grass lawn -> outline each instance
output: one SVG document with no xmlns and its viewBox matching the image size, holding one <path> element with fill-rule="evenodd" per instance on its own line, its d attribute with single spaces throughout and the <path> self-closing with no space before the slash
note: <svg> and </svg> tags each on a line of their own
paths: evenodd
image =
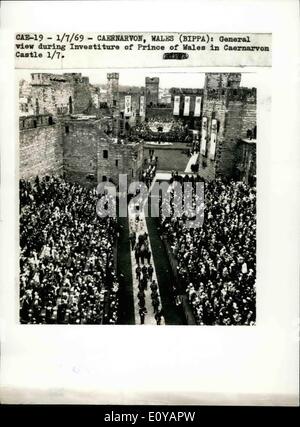
<svg viewBox="0 0 300 427">
<path fill-rule="evenodd" d="M 187 165 L 190 157 L 185 154 L 181 152 L 187 149 L 187 145 L 185 144 L 175 145 L 171 146 L 162 147 L 158 148 L 154 146 L 150 146 L 146 145 L 145 148 L 145 156 L 147 156 L 150 148 L 154 149 L 154 156 L 158 156 L 158 163 L 157 170 L 165 171 L 178 170 L 178 172 L 184 172 Z"/>
<path fill-rule="evenodd" d="M 158 165 L 157 169 L 162 171 L 166 171 L 177 170 L 180 172 L 184 172 L 190 157 L 187 155 L 181 152 L 187 148 L 182 147 L 182 149 L 160 148 L 154 148 L 153 146 L 154 152 L 154 156 L 158 156 Z M 145 148 L 145 153 L 147 156 L 147 148 Z"/>
</svg>

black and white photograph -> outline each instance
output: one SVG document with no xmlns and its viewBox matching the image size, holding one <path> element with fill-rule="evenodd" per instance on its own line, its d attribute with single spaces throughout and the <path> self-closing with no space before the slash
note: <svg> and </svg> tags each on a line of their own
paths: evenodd
<svg viewBox="0 0 300 427">
<path fill-rule="evenodd" d="M 19 79 L 19 166 L 20 238 L 20 320 L 21 324 L 166 325 L 255 325 L 256 317 L 256 151 L 257 137 L 255 73 L 201 72 L 154 73 L 148 69 L 137 70 L 124 69 L 117 71 L 91 70 L 58 73 L 19 71 L 24 77 Z"/>
<path fill-rule="evenodd" d="M 1 1 L 0 74 L 1 109 L 0 120 L 1 165 L 0 175 L 0 401 L 7 405 L 86 405 L 86 420 L 93 416 L 99 423 L 188 422 L 203 424 L 203 407 L 228 406 L 299 406 L 299 330 L 300 190 L 299 99 L 299 5 L 297 0 L 176 0 L 46 1 Z"/>
</svg>

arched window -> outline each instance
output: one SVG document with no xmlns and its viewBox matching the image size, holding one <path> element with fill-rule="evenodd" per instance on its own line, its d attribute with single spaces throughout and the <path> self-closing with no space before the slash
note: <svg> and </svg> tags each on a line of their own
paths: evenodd
<svg viewBox="0 0 300 427">
<path fill-rule="evenodd" d="M 49 116 L 48 120 L 48 124 L 51 125 L 53 125 L 53 120 L 52 116 Z"/>
<path fill-rule="evenodd" d="M 69 134 L 69 126 L 67 125 L 65 125 L 65 133 L 68 134 Z"/>
</svg>

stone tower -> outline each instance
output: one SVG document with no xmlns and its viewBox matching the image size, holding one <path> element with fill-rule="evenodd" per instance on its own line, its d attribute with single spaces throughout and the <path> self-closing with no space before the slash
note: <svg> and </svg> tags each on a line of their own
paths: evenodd
<svg viewBox="0 0 300 427">
<path fill-rule="evenodd" d="M 237 155 L 239 140 L 246 138 L 248 132 L 256 126 L 256 90 L 247 88 L 240 87 L 241 79 L 241 73 L 207 73 L 205 79 L 202 114 L 201 138 L 199 162 L 199 171 L 202 176 L 207 179 L 213 179 L 218 176 L 226 176 L 231 177 L 235 176 L 236 172 Z"/>
<path fill-rule="evenodd" d="M 230 88 L 233 89 L 238 89 L 240 86 L 241 78 L 241 74 L 239 73 L 207 73 L 205 77 L 205 80 L 204 89 L 208 90 L 211 89 L 215 90 L 222 89 Z"/>
<path fill-rule="evenodd" d="M 53 113 L 54 106 L 49 106 L 47 100 L 46 102 L 48 92 L 51 90 L 51 74 L 45 73 L 31 73 L 31 92 L 32 102 L 34 110 L 35 115 L 43 114 L 47 112 Z"/>
<path fill-rule="evenodd" d="M 149 107 L 153 106 L 157 106 L 158 102 L 159 94 L 159 78 L 155 77 L 154 78 L 148 77 L 147 76 L 145 80 L 146 94 L 146 106 Z"/>
<path fill-rule="evenodd" d="M 112 121 L 112 133 L 114 137 L 117 137 L 119 132 L 119 73 L 107 73 L 107 104 L 111 111 Z"/>
<path fill-rule="evenodd" d="M 118 107 L 119 83 L 119 73 L 108 73 L 107 76 L 107 104 L 109 108 Z"/>
</svg>

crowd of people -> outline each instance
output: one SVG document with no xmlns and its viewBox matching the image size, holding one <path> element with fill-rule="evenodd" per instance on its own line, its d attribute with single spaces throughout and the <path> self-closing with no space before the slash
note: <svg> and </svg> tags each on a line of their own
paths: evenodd
<svg viewBox="0 0 300 427">
<path fill-rule="evenodd" d="M 109 217 L 101 218 L 96 215 L 97 198 L 106 196 L 98 196 L 96 190 L 88 190 L 77 184 L 68 183 L 64 179 L 55 177 L 45 177 L 41 179 L 37 177 L 33 183 L 25 180 L 20 180 L 20 318 L 22 323 L 43 324 L 116 324 L 118 315 L 118 292 L 119 286 L 115 270 L 114 258 L 115 242 L 118 231 L 116 220 Z"/>
<path fill-rule="evenodd" d="M 163 119 L 164 118 L 160 119 L 161 124 L 156 120 L 154 119 L 140 123 L 135 126 L 133 131 L 134 137 L 138 137 L 146 141 L 157 141 L 172 142 L 185 141 L 186 137 L 188 139 L 187 130 L 181 121 L 176 120 L 167 118 Z M 165 122 L 169 124 L 167 132 L 163 132 Z M 151 130 L 151 123 L 153 124 L 152 129 L 154 126 L 155 131 Z"/>
<path fill-rule="evenodd" d="M 256 273 L 256 189 L 244 183 L 219 178 L 213 181 L 204 183 L 204 199 L 200 200 L 198 195 L 194 194 L 191 209 L 203 206 L 203 221 L 201 226 L 193 228 L 186 225 L 190 215 L 175 216 L 174 211 L 182 201 L 181 197 L 177 199 L 171 189 L 171 215 L 165 214 L 162 200 L 160 220 L 161 230 L 171 248 L 177 263 L 177 277 L 188 297 L 197 325 L 251 325 L 255 324 L 256 312 L 255 306 L 256 296 L 255 284 Z M 190 181 L 194 186 L 200 179 L 186 176 L 182 178 L 177 174 L 173 172 L 170 184 L 174 182 Z"/>
<path fill-rule="evenodd" d="M 118 320 L 118 296 L 119 286 L 115 269 L 115 246 L 118 230 L 116 219 L 109 217 L 101 218 L 97 215 L 96 206 L 100 196 L 96 192 L 57 177 L 36 178 L 34 182 L 20 180 L 20 318 L 22 323 L 40 324 L 115 324 Z M 177 266 L 176 276 L 190 303 L 197 325 L 254 325 L 256 317 L 255 303 L 256 299 L 256 188 L 244 183 L 219 178 L 208 183 L 198 176 L 181 176 L 173 170 L 170 182 L 170 197 L 162 201 L 160 208 L 160 224 L 161 232 L 171 249 Z M 130 244 L 135 260 L 134 270 L 138 284 L 138 307 L 141 325 L 145 323 L 146 316 L 154 316 L 157 324 L 161 324 L 163 318 L 159 291 L 155 276 L 149 237 L 142 225 L 143 220 L 137 212 L 134 223 L 130 223 Z M 204 195 L 194 192 L 182 215 L 178 215 L 182 201 L 181 193 L 174 192 L 175 184 L 189 182 L 194 188 L 200 180 L 204 185 Z M 155 173 L 157 160 L 152 152 L 146 166 L 144 180 L 150 185 Z M 197 214 L 203 216 L 199 226 L 191 227 L 187 224 Z M 153 313 L 147 313 L 146 300 L 151 297 Z M 169 209 L 164 209 L 164 203 L 169 203 Z"/>
</svg>

